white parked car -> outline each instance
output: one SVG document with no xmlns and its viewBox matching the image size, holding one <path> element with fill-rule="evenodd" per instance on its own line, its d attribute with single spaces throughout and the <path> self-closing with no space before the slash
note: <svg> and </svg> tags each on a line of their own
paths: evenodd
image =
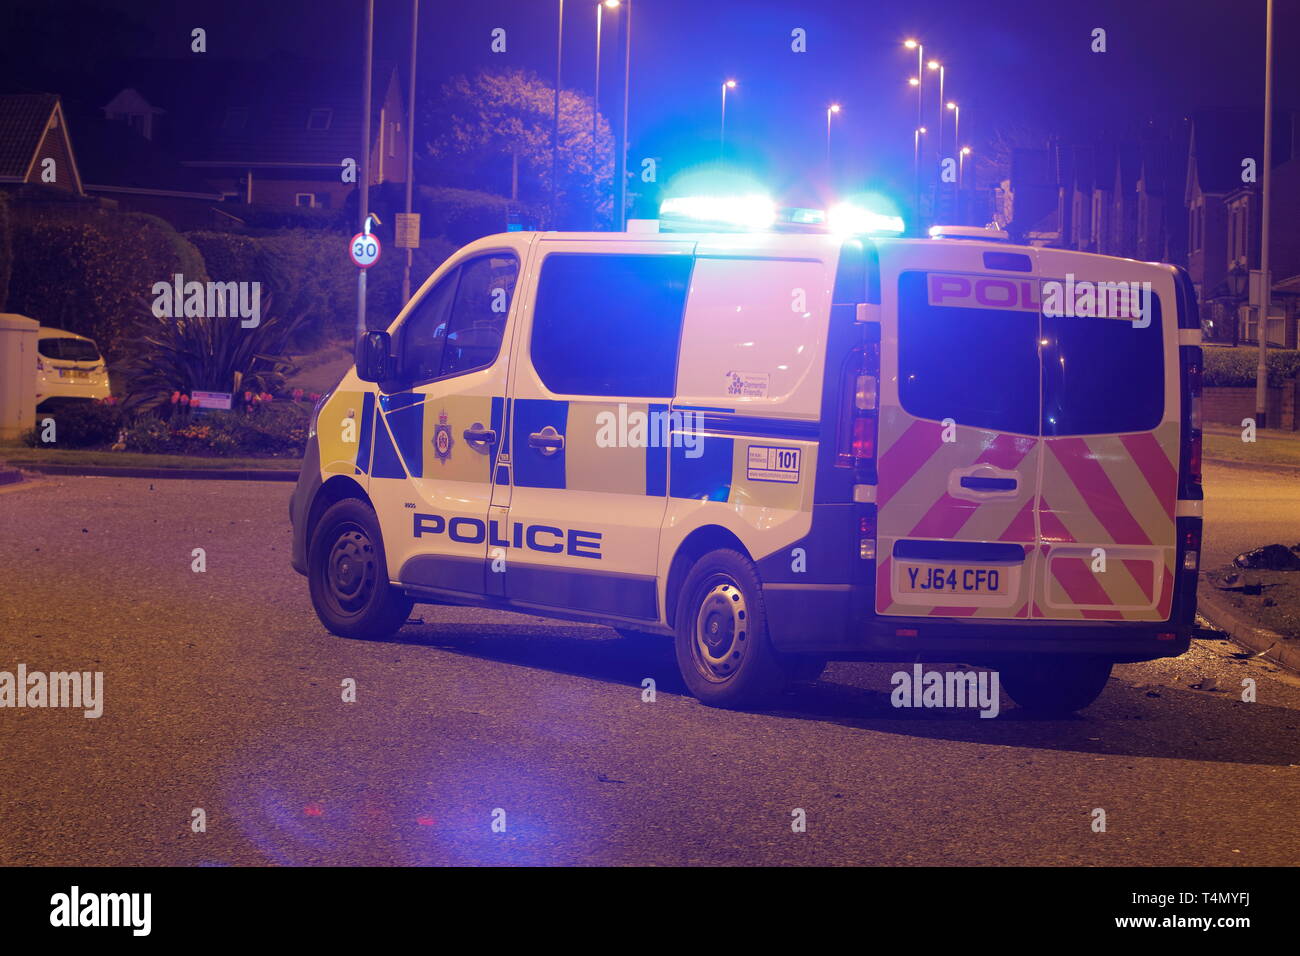
<svg viewBox="0 0 1300 956">
<path fill-rule="evenodd" d="M 65 401 L 105 399 L 110 395 L 109 381 L 106 363 L 94 341 L 87 337 L 55 328 L 41 327 L 38 336 L 36 400 L 37 408 Z"/>
</svg>

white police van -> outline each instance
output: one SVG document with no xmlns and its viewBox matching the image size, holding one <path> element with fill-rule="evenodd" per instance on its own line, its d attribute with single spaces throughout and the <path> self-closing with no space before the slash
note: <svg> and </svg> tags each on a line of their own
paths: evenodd
<svg viewBox="0 0 1300 956">
<path fill-rule="evenodd" d="M 506 233 L 471 242 L 440 267 L 388 328 L 359 342 L 356 365 L 318 407 L 292 507 L 294 568 L 306 575 L 320 621 L 340 636 L 382 636 L 403 626 L 415 601 L 501 608 L 673 637 L 683 678 L 701 702 L 726 707 L 761 705 L 791 680 L 816 679 L 829 659 L 962 662 L 993 667 L 1020 706 L 1053 713 L 1085 707 L 1102 691 L 1113 664 L 1182 654 L 1193 631 L 1201 525 L 1199 399 L 1201 357 L 1196 305 L 1187 275 L 1171 266 L 1010 244 L 996 231 L 963 229 L 915 239 L 815 232 Z M 1124 282 L 1148 292 L 1140 321 L 1086 309 Z"/>
</svg>

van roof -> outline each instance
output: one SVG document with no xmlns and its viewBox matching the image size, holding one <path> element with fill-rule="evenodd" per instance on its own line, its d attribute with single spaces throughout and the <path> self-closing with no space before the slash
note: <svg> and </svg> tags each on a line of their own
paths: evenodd
<svg viewBox="0 0 1300 956">
<path fill-rule="evenodd" d="M 488 245 L 501 238 L 533 237 L 543 241 L 670 243 L 697 242 L 697 254 L 710 255 L 742 254 L 788 258 L 814 257 L 824 259 L 837 252 L 843 243 L 855 238 L 867 239 L 882 250 L 912 247 L 931 249 L 941 246 L 964 251 L 983 250 L 994 252 L 1050 253 L 1054 256 L 1127 263 L 1169 269 L 1163 264 L 1081 251 L 1015 244 L 996 239 L 865 236 L 826 233 L 770 232 L 609 232 L 517 231 L 482 237 L 469 245 L 474 247 Z"/>
</svg>

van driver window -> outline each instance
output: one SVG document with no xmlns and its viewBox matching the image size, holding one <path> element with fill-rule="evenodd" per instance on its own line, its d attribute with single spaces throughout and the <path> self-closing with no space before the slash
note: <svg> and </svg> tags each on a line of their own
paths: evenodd
<svg viewBox="0 0 1300 956">
<path fill-rule="evenodd" d="M 403 380 L 410 383 L 419 383 L 484 367 L 493 363 L 499 351 L 518 272 L 518 260 L 509 253 L 484 255 L 464 262 L 435 285 L 404 324 L 402 347 Z"/>
</svg>

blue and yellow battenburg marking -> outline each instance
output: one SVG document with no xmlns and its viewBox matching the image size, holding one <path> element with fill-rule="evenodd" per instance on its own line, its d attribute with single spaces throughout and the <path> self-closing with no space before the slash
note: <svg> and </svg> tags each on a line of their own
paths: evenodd
<svg viewBox="0 0 1300 956">
<path fill-rule="evenodd" d="M 512 480 L 504 463 L 498 468 L 498 455 L 508 446 L 515 487 L 631 494 L 798 509 L 806 505 L 816 461 L 817 422 L 740 416 L 728 408 L 677 407 L 667 435 L 652 426 L 645 433 L 654 444 L 620 445 L 600 440 L 601 423 L 641 415 L 653 423 L 671 411 L 667 403 L 649 403 L 516 399 L 507 403 L 503 397 L 453 395 L 435 398 L 408 392 L 375 397 L 374 393 L 342 392 L 331 397 L 320 417 L 322 424 L 355 413 L 356 445 L 341 442 L 337 429 L 320 428 L 323 473 L 369 474 L 372 478 L 403 479 L 407 477 L 486 482 Z M 755 450 L 788 448 L 796 451 L 798 465 L 778 476 L 752 466 Z M 549 426 L 565 439 L 563 454 L 543 455 L 529 445 L 528 436 Z M 499 441 L 481 451 L 468 445 L 461 433 L 476 423 L 496 431 Z"/>
</svg>

